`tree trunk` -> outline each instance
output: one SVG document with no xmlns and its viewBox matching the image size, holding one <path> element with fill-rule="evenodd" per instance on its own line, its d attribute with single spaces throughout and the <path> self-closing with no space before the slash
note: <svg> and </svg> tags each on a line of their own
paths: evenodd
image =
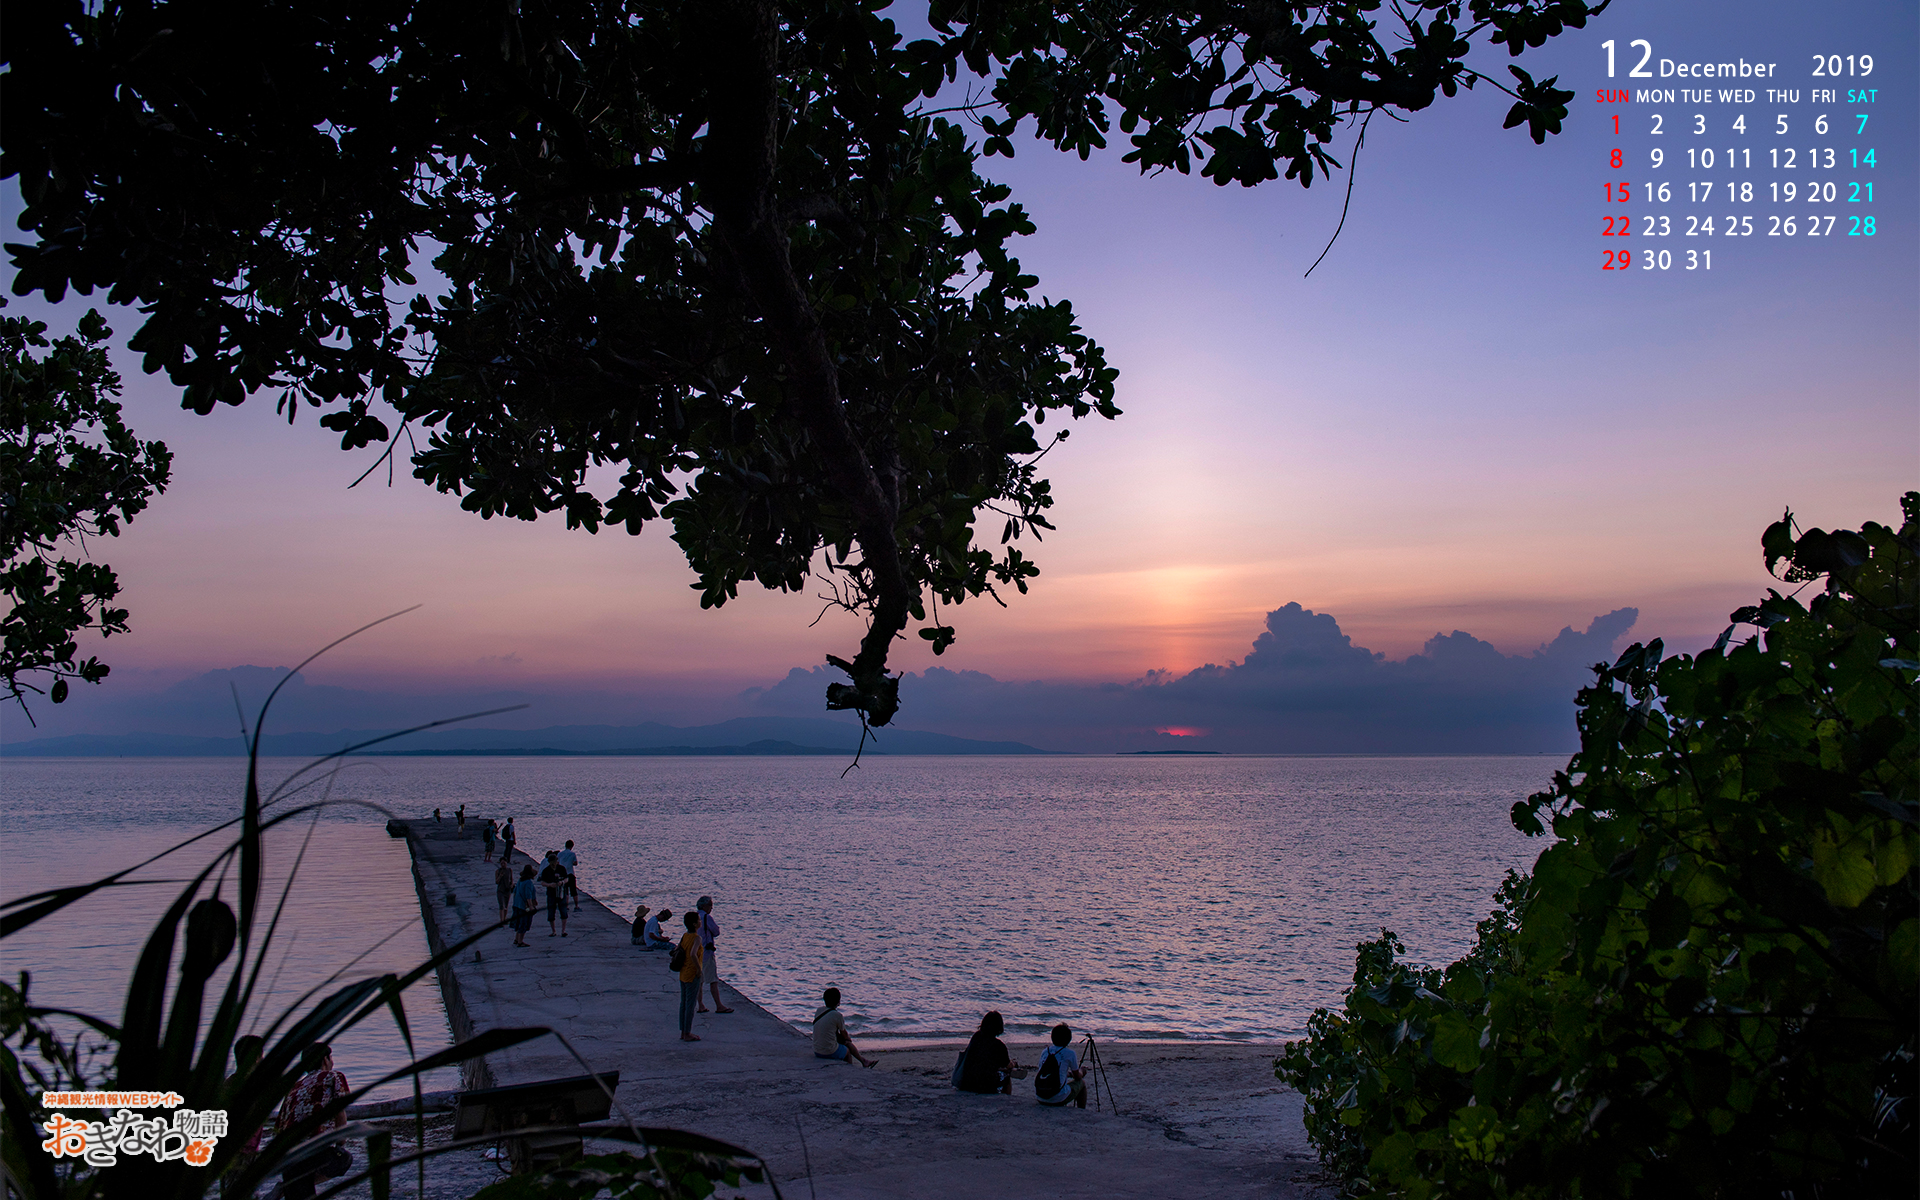
<svg viewBox="0 0 1920 1200">
<path fill-rule="evenodd" d="M 765 323 L 770 340 L 790 372 L 790 403 L 811 437 L 829 481 L 853 513 L 870 608 L 870 626 L 851 665 L 831 658 L 854 678 L 852 689 L 839 684 L 829 688 L 829 707 L 857 709 L 871 725 L 886 725 L 897 709 L 897 682 L 885 671 L 891 643 L 905 628 L 918 594 L 902 563 L 896 532 L 898 497 L 885 484 L 859 443 L 846 417 L 837 371 L 823 330 L 793 269 L 775 193 L 779 29 L 775 5 L 767 0 L 715 0 L 711 6 L 706 69 L 712 116 L 700 176 L 703 197 L 714 215 L 713 232 L 719 263 Z"/>
</svg>

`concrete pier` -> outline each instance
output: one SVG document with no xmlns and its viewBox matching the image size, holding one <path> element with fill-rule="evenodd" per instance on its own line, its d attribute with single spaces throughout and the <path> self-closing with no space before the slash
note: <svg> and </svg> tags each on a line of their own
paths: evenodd
<svg viewBox="0 0 1920 1200">
<path fill-rule="evenodd" d="M 1260 1054 L 1240 1048 L 1110 1046 L 1106 1052 L 1124 1115 L 1041 1108 L 1022 1084 L 1011 1097 L 961 1094 L 947 1084 L 954 1048 L 889 1054 L 880 1041 L 881 1066 L 873 1071 L 813 1057 L 808 1037 L 723 982 L 723 995 L 734 1013 L 697 1016 L 698 1043 L 678 1040 L 678 982 L 662 954 L 631 947 L 629 914 L 617 914 L 583 893 L 566 938 L 549 937 L 544 916 L 534 923 L 527 948 L 514 948 L 510 929 L 489 934 L 440 970 L 440 982 L 457 1039 L 491 1028 L 544 1025 L 557 1033 L 468 1064 L 467 1087 L 505 1086 L 611 1070 L 620 1072 L 616 1111 L 638 1124 L 688 1129 L 750 1148 L 765 1158 L 786 1196 L 821 1200 L 942 1199 L 964 1197 L 1287 1199 L 1323 1195 L 1300 1123 L 1300 1097 L 1279 1087 Z M 408 841 L 429 943 L 436 952 L 497 921 L 492 864 L 483 862 L 479 833 L 430 820 L 391 821 L 388 832 Z M 1015 1046 L 1016 1059 L 1032 1063 L 1038 1050 Z"/>
</svg>

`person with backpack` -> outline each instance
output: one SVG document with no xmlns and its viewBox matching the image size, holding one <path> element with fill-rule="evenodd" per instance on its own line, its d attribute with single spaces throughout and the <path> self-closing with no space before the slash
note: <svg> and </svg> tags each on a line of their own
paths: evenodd
<svg viewBox="0 0 1920 1200">
<path fill-rule="evenodd" d="M 1035 1088 L 1038 1102 L 1044 1106 L 1063 1107 L 1071 1101 L 1084 1110 L 1087 1100 L 1087 1090 L 1084 1081 L 1085 1071 L 1079 1066 L 1076 1053 L 1071 1047 L 1072 1033 L 1068 1024 L 1060 1023 L 1053 1027 L 1051 1034 L 1052 1045 L 1044 1053 L 1035 1076 Z"/>
<path fill-rule="evenodd" d="M 701 1040 L 692 1030 L 695 1005 L 700 993 L 703 952 L 702 940 L 698 930 L 700 914 L 691 911 L 685 914 L 683 921 L 686 931 L 669 959 L 669 969 L 677 972 L 681 990 L 679 1012 L 680 1040 L 689 1042 Z"/>
<path fill-rule="evenodd" d="M 837 988 L 828 987 L 823 994 L 823 1007 L 817 1011 L 813 1021 L 813 1049 L 816 1058 L 840 1061 L 855 1061 L 868 1068 L 876 1067 L 877 1063 L 861 1054 L 848 1035 L 843 1016 L 839 1010 L 841 995 Z"/>
</svg>

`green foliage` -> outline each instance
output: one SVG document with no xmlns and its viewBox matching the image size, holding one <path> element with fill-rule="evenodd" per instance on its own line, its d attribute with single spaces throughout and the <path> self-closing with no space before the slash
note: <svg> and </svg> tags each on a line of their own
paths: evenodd
<svg viewBox="0 0 1920 1200">
<path fill-rule="evenodd" d="M 304 1051 L 380 1014 L 390 1015 L 410 1053 L 414 1045 L 401 993 L 497 926 L 467 938 L 410 971 L 333 987 L 340 974 L 295 1001 L 260 1030 L 267 1043 L 257 1064 L 229 1078 L 233 1043 L 257 1011 L 256 992 L 287 902 L 286 890 L 270 914 L 261 906 L 262 844 L 266 830 L 313 813 L 319 805 L 284 803 L 314 785 L 316 769 L 343 756 L 332 755 L 296 772 L 263 799 L 258 784 L 258 731 L 273 700 L 271 694 L 257 717 L 241 815 L 132 867 L 95 880 L 17 897 L 0 904 L 0 940 L 60 915 L 73 903 L 103 890 L 137 885 L 128 876 L 195 843 L 239 827 L 238 834 L 179 892 L 149 936 L 133 967 L 119 1023 L 96 1016 L 33 1004 L 26 974 L 16 987 L 0 982 L 0 1158 L 10 1179 L 44 1200 L 138 1194 L 145 1200 L 200 1197 L 225 1185 L 246 1194 L 278 1170 L 309 1138 L 368 1135 L 378 1196 L 388 1185 L 390 1136 L 360 1126 L 326 1134 L 336 1117 L 374 1087 L 410 1076 L 419 1095 L 419 1075 L 547 1034 L 544 1028 L 490 1030 L 373 1080 L 268 1141 L 250 1162 L 239 1162 L 249 1132 L 262 1127 L 299 1078 Z M 204 1166 L 128 1154 L 110 1168 L 54 1159 L 41 1148 L 45 1090 L 173 1090 L 194 1110 L 225 1109 L 230 1129 Z M 57 1019 L 78 1023 L 83 1032 L 64 1042 L 52 1023 Z M 207 991 L 221 968 L 230 973 L 215 999 Z M 79 1119 L 102 1119 L 112 1114 L 80 1112 Z"/>
<path fill-rule="evenodd" d="M 52 0 L 11 14 L 1 88 L 7 175 L 18 174 L 34 242 L 12 246 L 19 292 L 108 291 L 150 315 L 131 343 L 201 413 L 271 390 L 290 419 L 306 403 L 349 450 L 408 436 L 414 473 L 482 517 L 562 514 L 571 528 L 670 521 L 706 607 L 727 603 L 746 582 L 793 592 L 818 578 L 870 627 L 828 702 L 885 725 L 899 704 L 887 655 L 911 622 L 938 654 L 955 640 L 937 607 L 1026 588 L 1040 570 L 1017 541 L 1048 531 L 1053 493 L 1035 464 L 1066 432 L 1041 436 L 1048 419 L 1116 416 L 1114 372 L 1066 303 L 1040 297 L 1008 245 L 1034 228 L 1008 190 L 979 174 L 977 154 L 1012 153 L 1011 133 L 1028 116 L 1062 150 L 1102 146 L 1112 103 L 1143 171 L 1203 159 L 1216 182 L 1315 177 L 1339 165 L 1324 150 L 1341 120 L 1383 107 L 1415 110 L 1480 78 L 1461 61 L 1479 36 L 1519 53 L 1598 11 L 1581 0 L 1424 0 L 1395 17 L 1396 50 L 1376 40 L 1373 2 L 1294 5 L 931 4 L 936 37 L 908 44 L 868 0 L 553 3 L 549 0 L 278 0 L 238 10 L 213 0 Z M 993 101 L 965 104 L 988 134 L 977 148 L 932 97 L 962 69 L 990 79 Z M 1536 127 L 1567 94 L 1527 81 L 1518 98 Z"/>
<path fill-rule="evenodd" d="M 1763 632 L 1735 645 L 1733 627 L 1701 655 L 1663 657 L 1659 642 L 1631 647 L 1578 697 L 1582 748 L 1551 788 L 1514 808 L 1518 828 L 1556 836 L 1527 880 L 1512 876 L 1472 955 L 1440 972 L 1405 965 L 1392 935 L 1365 946 L 1342 1013 L 1316 1012 L 1306 1039 L 1290 1045 L 1276 1069 L 1307 1095 L 1309 1134 L 1353 1194 L 1387 1196 L 1913 1195 L 1920 898 L 1915 677 L 1920 671 L 1920 493 L 1906 494 L 1901 528 L 1798 532 L 1789 514 L 1762 538 L 1770 569 L 1785 560 L 1787 582 L 1826 584 L 1808 604 L 1776 592 L 1732 617 Z"/>
<path fill-rule="evenodd" d="M 94 656 L 80 658 L 76 634 L 89 629 L 104 636 L 127 631 L 128 610 L 111 606 L 121 587 L 111 567 L 85 559 L 85 538 L 115 536 L 169 481 L 171 454 L 162 442 L 140 442 L 121 420 L 120 382 L 103 347 L 111 332 L 95 310 L 79 322 L 78 334 L 48 342 L 45 323 L 0 316 L 0 547 L 6 558 L 0 577 L 11 606 L 0 626 L 0 674 L 12 699 L 26 709 L 25 692 L 44 692 L 31 679 L 52 677 L 45 691 L 56 704 L 65 701 L 72 678 L 97 684 L 111 669 Z"/>
<path fill-rule="evenodd" d="M 994 79 L 991 94 L 1005 119 L 983 118 L 985 154 L 1013 156 L 1012 134 L 1031 116 L 1039 137 L 1084 159 L 1107 144 L 1115 120 L 1132 145 L 1123 158 L 1147 170 L 1199 171 L 1218 185 L 1253 186 L 1283 176 L 1306 187 L 1342 166 L 1328 150 L 1344 120 L 1383 109 L 1414 112 L 1483 82 L 1516 98 L 1506 127 L 1526 122 L 1536 143 L 1559 130 L 1572 94 L 1510 66 L 1519 86 L 1513 90 L 1465 65 L 1481 38 L 1514 56 L 1598 15 L 1611 0 L 1427 0 L 1388 7 L 1376 0 L 1265 5 L 1226 2 L 1090 4 L 1035 0 L 987 5 L 975 0 L 933 0 L 928 16 L 941 38 L 912 44 L 927 95 L 965 69 Z"/>
<path fill-rule="evenodd" d="M 1405 946 L 1391 931 L 1359 945 L 1353 981 L 1342 1013 L 1319 1009 L 1310 1017 L 1307 1038 L 1286 1045 L 1275 1072 L 1306 1098 L 1305 1124 L 1325 1166 L 1359 1192 L 1380 1172 L 1398 1178 L 1421 1151 L 1462 1141 L 1483 1157 L 1497 1133 L 1480 1127 L 1485 1111 L 1476 1106 L 1471 1074 L 1481 1063 L 1484 1010 L 1490 989 L 1517 973 L 1513 941 L 1528 880 L 1510 871 L 1496 897 L 1497 910 L 1478 926 L 1475 946 L 1466 957 L 1442 970 L 1404 962 Z"/>
</svg>

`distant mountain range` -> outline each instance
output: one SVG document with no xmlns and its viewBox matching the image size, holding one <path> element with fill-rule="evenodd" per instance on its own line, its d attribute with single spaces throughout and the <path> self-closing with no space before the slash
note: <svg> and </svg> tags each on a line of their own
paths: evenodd
<svg viewBox="0 0 1920 1200">
<path fill-rule="evenodd" d="M 679 727 L 653 722 L 631 726 L 577 725 L 528 730 L 469 728 L 409 734 L 366 747 L 355 753 L 418 756 L 443 755 L 801 755 L 852 754 L 860 743 L 859 725 L 820 718 L 748 717 L 703 726 Z M 38 739 L 0 745 L 0 754 L 9 757 L 220 757 L 245 755 L 245 744 L 239 736 L 213 737 L 142 733 L 114 735 L 83 734 Z M 1021 742 L 976 740 L 929 732 L 886 728 L 873 731 L 864 753 L 891 755 L 1028 755 L 1051 753 Z M 306 757 L 328 754 L 385 737 L 396 730 L 367 729 L 265 735 L 261 753 L 271 756 Z"/>
</svg>

